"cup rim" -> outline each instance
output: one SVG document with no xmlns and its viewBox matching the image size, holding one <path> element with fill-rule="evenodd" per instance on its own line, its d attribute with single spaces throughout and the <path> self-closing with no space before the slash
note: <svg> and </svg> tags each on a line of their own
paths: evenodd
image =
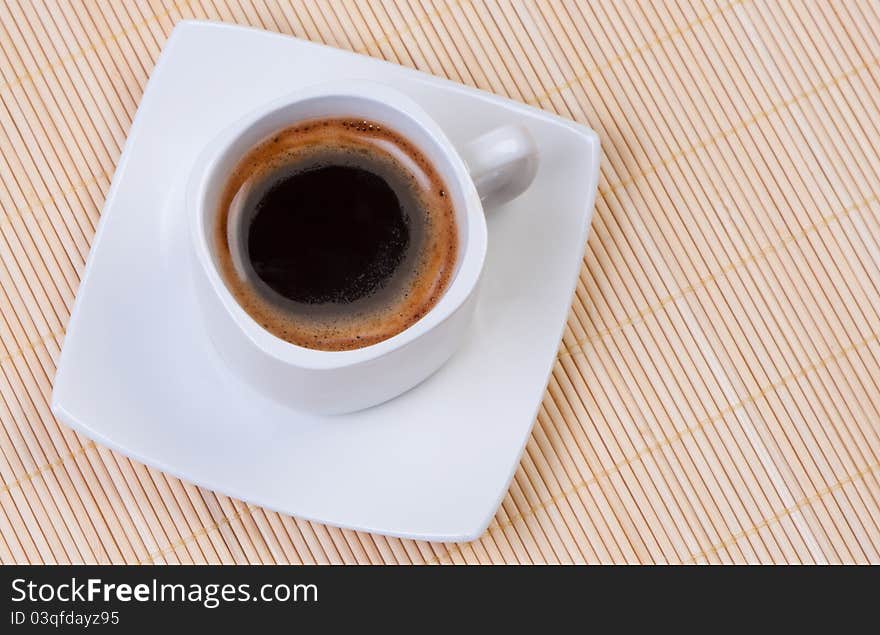
<svg viewBox="0 0 880 635">
<path fill-rule="evenodd" d="M 265 354 L 283 363 L 305 369 L 330 370 L 370 362 L 405 347 L 449 319 L 466 301 L 475 290 L 481 274 L 487 250 L 487 227 L 481 201 L 462 158 L 439 125 L 410 97 L 384 85 L 366 80 L 348 80 L 322 83 L 294 91 L 254 109 L 234 122 L 215 137 L 196 159 L 187 184 L 187 206 L 197 265 L 237 327 L 253 345 Z M 390 338 L 361 348 L 341 351 L 326 351 L 308 348 L 288 342 L 270 333 L 243 309 L 224 282 L 214 260 L 204 223 L 205 215 L 214 211 L 207 209 L 206 200 L 209 186 L 218 165 L 235 143 L 265 119 L 286 108 L 307 100 L 324 98 L 349 98 L 370 100 L 393 112 L 393 116 L 407 118 L 418 126 L 436 145 L 451 167 L 447 175 L 440 166 L 442 176 L 448 181 L 454 179 L 461 190 L 464 207 L 457 220 L 466 224 L 458 230 L 467 240 L 460 241 L 461 257 L 457 272 L 441 298 L 421 319 Z M 297 123 L 293 118 L 287 125 Z"/>
</svg>

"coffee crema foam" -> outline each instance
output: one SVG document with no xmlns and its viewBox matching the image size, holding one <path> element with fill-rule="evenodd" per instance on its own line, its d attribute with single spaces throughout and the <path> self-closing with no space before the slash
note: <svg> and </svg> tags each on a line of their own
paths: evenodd
<svg viewBox="0 0 880 635">
<path fill-rule="evenodd" d="M 416 322 L 432 308 L 445 291 L 454 272 L 458 251 L 458 234 L 453 206 L 441 177 L 425 156 L 406 139 L 385 127 L 361 119 L 337 118 L 307 121 L 279 131 L 250 150 L 234 168 L 221 195 L 214 235 L 215 250 L 223 281 L 246 312 L 272 334 L 293 344 L 317 350 L 340 351 L 365 347 L 395 336 Z M 307 276 L 288 289 L 281 278 L 273 278 L 270 264 L 248 260 L 267 250 L 274 255 L 286 249 L 286 234 L 267 235 L 261 204 L 270 204 L 289 180 L 304 177 L 332 185 L 337 173 L 360 179 L 379 178 L 392 191 L 404 219 L 389 230 L 390 246 L 343 290 L 331 289 L 319 294 L 307 275 L 320 278 L 320 264 L 346 258 L 345 246 L 357 240 L 356 229 L 372 229 L 373 225 L 340 225 L 338 236 L 341 250 L 336 255 L 318 254 L 314 263 L 307 254 L 312 246 L 306 231 L 290 237 L 291 249 L 303 250 L 290 254 Z M 241 242 L 230 246 L 230 217 L 240 213 Z M 346 192 L 334 192 L 330 186 L 328 196 L 344 197 Z M 236 256 L 234 250 L 247 251 L 248 257 Z M 271 221 L 288 228 L 284 218 Z"/>
</svg>

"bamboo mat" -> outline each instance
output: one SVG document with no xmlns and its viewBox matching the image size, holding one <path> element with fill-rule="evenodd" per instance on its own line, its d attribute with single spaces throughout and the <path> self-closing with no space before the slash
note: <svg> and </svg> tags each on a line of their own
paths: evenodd
<svg viewBox="0 0 880 635">
<path fill-rule="evenodd" d="M 0 562 L 302 562 L 308 563 L 671 562 L 880 562 L 880 109 L 880 6 L 877 2 L 565 0 L 294 2 L 212 0 L 72 3 L 1 0 L 0 13 Z M 48 406 L 53 375 L 80 275 L 117 160 L 151 68 L 175 23 L 188 17 L 252 25 L 379 57 L 526 102 L 587 124 L 600 133 L 604 154 L 596 214 L 565 336 L 534 431 L 510 490 L 485 536 L 465 546 L 415 542 L 335 529 L 273 513 L 181 482 L 94 444 L 54 421 Z"/>
</svg>

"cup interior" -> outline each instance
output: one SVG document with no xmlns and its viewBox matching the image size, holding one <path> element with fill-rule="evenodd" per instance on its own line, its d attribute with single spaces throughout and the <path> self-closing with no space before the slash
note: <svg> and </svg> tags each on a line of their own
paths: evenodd
<svg viewBox="0 0 880 635">
<path fill-rule="evenodd" d="M 212 239 L 219 217 L 219 204 L 223 189 L 239 161 L 254 147 L 280 130 L 309 120 L 340 117 L 363 118 L 389 128 L 413 143 L 433 165 L 444 181 L 456 215 L 458 246 L 455 268 L 444 294 L 424 317 L 397 335 L 367 347 L 345 351 L 318 351 L 297 346 L 275 337 L 254 321 L 240 306 L 236 312 L 236 321 L 245 321 L 247 330 L 259 329 L 264 335 L 255 338 L 267 343 L 266 335 L 277 342 L 270 344 L 277 349 L 279 345 L 313 353 L 338 356 L 361 352 L 378 354 L 405 341 L 444 318 L 460 304 L 476 284 L 485 254 L 485 223 L 480 202 L 463 162 L 437 125 L 405 97 L 379 87 L 359 88 L 336 92 L 326 91 L 273 104 L 245 119 L 221 136 L 203 172 L 197 203 L 197 247 L 208 260 L 215 288 L 219 282 L 228 299 L 237 304 L 219 273 L 219 257 Z"/>
</svg>

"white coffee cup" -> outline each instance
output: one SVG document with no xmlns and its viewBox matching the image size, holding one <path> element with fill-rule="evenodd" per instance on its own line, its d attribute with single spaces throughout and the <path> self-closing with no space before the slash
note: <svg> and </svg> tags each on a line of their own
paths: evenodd
<svg viewBox="0 0 880 635">
<path fill-rule="evenodd" d="M 405 392 L 427 378 L 447 361 L 461 343 L 473 315 L 487 247 L 487 230 L 483 206 L 499 204 L 516 196 L 529 186 L 537 168 L 537 150 L 527 130 L 516 125 L 498 128 L 474 140 L 459 153 L 441 129 L 419 105 L 398 91 L 365 80 L 316 85 L 283 97 L 253 111 L 222 132 L 196 160 L 187 188 L 195 282 L 206 329 L 216 348 L 231 368 L 258 390 L 296 409 L 325 414 L 347 413 L 378 404 Z M 444 180 L 454 206 L 459 234 L 459 251 L 455 272 L 445 293 L 424 317 L 397 335 L 373 345 L 347 351 L 321 351 L 294 345 L 269 333 L 240 306 L 221 278 L 212 238 L 222 189 L 237 162 L 254 146 L 277 131 L 301 121 L 330 117 L 359 117 L 392 128 L 417 146 L 430 160 Z"/>
</svg>

